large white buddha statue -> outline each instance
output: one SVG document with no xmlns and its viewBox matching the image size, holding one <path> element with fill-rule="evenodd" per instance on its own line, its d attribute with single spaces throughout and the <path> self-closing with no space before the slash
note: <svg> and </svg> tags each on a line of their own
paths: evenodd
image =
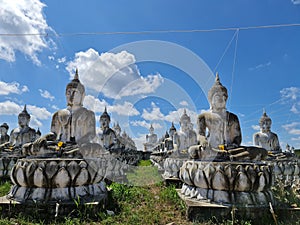
<svg viewBox="0 0 300 225">
<path fill-rule="evenodd" d="M 267 115 L 265 111 L 264 111 L 262 116 L 259 121 L 260 131 L 254 134 L 253 137 L 253 143 L 255 146 L 259 146 L 266 149 L 266 150 L 276 152 L 281 152 L 281 148 L 279 142 L 279 140 L 277 134 L 273 133 L 271 130 L 271 126 L 272 122 L 271 118 Z"/>
<path fill-rule="evenodd" d="M 202 113 L 198 117 L 197 125 L 198 123 L 197 137 L 199 145 L 196 145 L 189 148 L 189 153 L 191 158 L 210 159 L 218 157 L 230 158 L 232 160 L 254 159 L 258 160 L 267 156 L 267 151 L 263 148 L 240 146 L 242 139 L 241 129 L 238 117 L 234 114 L 226 110 L 226 104 L 228 96 L 227 89 L 221 83 L 217 73 L 215 82 L 208 93 L 208 98 L 210 105 L 210 110 Z"/>
<path fill-rule="evenodd" d="M 67 102 L 67 108 L 55 112 L 52 118 L 51 128 L 51 132 L 56 135 L 56 139 L 65 142 L 75 142 L 79 144 L 83 143 L 90 142 L 95 138 L 95 116 L 94 112 L 83 107 L 83 102 L 85 95 L 85 89 L 79 79 L 78 71 L 77 69 L 73 80 L 67 85 L 65 94 Z"/>
<path fill-rule="evenodd" d="M 96 133 L 95 126 L 95 116 L 94 112 L 83 107 L 83 102 L 85 95 L 85 89 L 79 79 L 79 78 L 77 69 L 74 78 L 71 82 L 67 84 L 65 93 L 67 102 L 67 108 L 59 110 L 53 114 L 52 118 L 51 127 L 51 132 L 41 137 L 34 142 L 32 146 L 30 145 L 25 146 L 23 152 L 26 154 L 35 154 L 40 151 L 43 152 L 47 147 L 47 141 L 60 141 L 64 143 L 72 144 L 80 146 L 89 143 L 93 143 L 95 138 Z"/>
</svg>

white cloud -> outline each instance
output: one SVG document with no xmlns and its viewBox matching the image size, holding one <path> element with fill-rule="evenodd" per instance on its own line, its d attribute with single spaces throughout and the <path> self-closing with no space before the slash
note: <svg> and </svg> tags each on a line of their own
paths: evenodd
<svg viewBox="0 0 300 225">
<path fill-rule="evenodd" d="M 164 120 L 165 117 L 162 112 L 161 112 L 159 107 L 153 102 L 151 104 L 152 109 L 149 111 L 145 109 L 143 109 L 142 118 L 146 120 L 152 121 L 153 120 Z"/>
<path fill-rule="evenodd" d="M 251 126 L 253 130 L 259 131 L 260 130 L 260 126 L 258 125 L 253 125 Z"/>
<path fill-rule="evenodd" d="M 271 65 L 271 64 L 270 60 L 269 62 L 261 64 L 258 65 L 253 67 L 249 68 L 250 71 L 257 70 L 267 67 Z"/>
<path fill-rule="evenodd" d="M 151 125 L 152 125 L 154 129 L 160 129 L 163 127 L 158 123 L 149 123 L 144 120 L 136 120 L 134 121 L 130 121 L 130 124 L 133 126 L 138 126 L 143 127 L 149 129 Z"/>
<path fill-rule="evenodd" d="M 285 88 L 280 91 L 281 97 L 284 100 L 297 100 L 299 98 L 300 94 L 300 88 L 296 87 L 288 87 L 290 88 Z"/>
<path fill-rule="evenodd" d="M 51 118 L 52 115 L 46 108 L 42 107 L 42 108 L 35 106 L 31 105 L 27 105 L 26 107 L 29 114 L 37 118 L 37 119 L 44 120 Z"/>
<path fill-rule="evenodd" d="M 131 116 L 136 116 L 140 114 L 138 110 L 136 109 L 132 103 L 126 101 L 122 104 L 115 104 L 112 106 L 108 107 L 108 109 L 109 111 L 117 113 L 118 115 Z"/>
<path fill-rule="evenodd" d="M 300 0 L 291 0 L 292 3 L 296 5 L 299 4 L 300 4 Z"/>
<path fill-rule="evenodd" d="M 292 112 L 296 114 L 298 114 L 300 111 L 299 107 L 300 107 L 299 99 L 300 97 L 300 88 L 296 87 L 288 87 L 290 88 L 285 88 L 280 91 L 281 97 L 280 101 L 284 104 L 292 104 L 290 110 Z"/>
<path fill-rule="evenodd" d="M 102 53 L 101 55 L 96 51 L 91 48 L 84 52 L 79 52 L 75 54 L 75 59 L 67 63 L 66 69 L 69 71 L 71 77 L 73 77 L 75 68 L 78 68 L 80 80 L 84 84 L 86 88 L 92 90 L 97 93 L 102 93 L 107 97 L 116 99 L 120 99 L 124 96 L 129 96 L 139 94 L 147 94 L 155 91 L 156 88 L 163 82 L 163 78 L 159 74 L 153 75 L 149 75 L 146 77 L 142 77 L 135 63 L 136 61 L 134 56 L 126 51 L 124 51 L 117 53 Z"/>
<path fill-rule="evenodd" d="M 294 135 L 300 135 L 300 122 L 291 122 L 293 123 L 282 125 L 282 126 L 289 134 Z"/>
<path fill-rule="evenodd" d="M 47 42 L 46 38 L 42 35 L 37 34 L 44 34 L 51 30 L 52 30 L 48 25 L 45 18 L 43 14 L 43 9 L 46 5 L 38 0 L 33 0 L 29 1 L 23 0 L 14 1 L 8 0 L 1 0 L 0 2 L 1 6 L 0 11 L 0 33 L 5 34 L 9 34 L 6 36 L 4 35 L 0 36 L 0 58 L 9 62 L 15 61 L 15 54 L 17 51 L 21 52 L 27 56 L 36 64 L 40 64 L 37 53 L 42 51 L 42 49 L 47 48 L 51 42 L 51 39 Z M 8 36 L 11 34 L 19 34 L 15 36 Z M 25 35 L 18 35 L 20 34 L 27 34 Z"/>
<path fill-rule="evenodd" d="M 57 61 L 59 63 L 65 63 L 66 61 L 66 57 L 61 57 L 63 58 L 58 58 Z"/>
<path fill-rule="evenodd" d="M 10 101 L 6 101 L 4 102 L 0 102 L 0 115 L 18 115 L 23 109 L 22 107 L 14 102 Z"/>
<path fill-rule="evenodd" d="M 102 113 L 104 110 L 105 106 L 109 105 L 108 104 L 105 100 L 101 100 L 101 101 L 97 98 L 95 98 L 95 97 L 91 95 L 86 95 L 88 96 L 85 96 L 83 104 L 84 106 L 85 107 L 95 112 L 96 113 Z"/>
<path fill-rule="evenodd" d="M 187 101 L 181 101 L 179 104 L 182 106 L 188 106 L 189 105 Z"/>
<path fill-rule="evenodd" d="M 24 92 L 28 92 L 29 90 L 27 86 L 24 86 L 20 87 L 20 84 L 16 82 L 8 83 L 6 83 L 2 81 L 0 81 L 0 95 L 18 94 L 22 94 Z"/>
<path fill-rule="evenodd" d="M 56 98 L 55 97 L 51 95 L 49 91 L 45 90 L 39 89 L 39 91 L 42 97 L 47 99 L 51 99 L 49 100 L 52 101 Z"/>
<path fill-rule="evenodd" d="M 107 107 L 107 111 L 110 113 L 115 113 L 119 115 L 131 116 L 135 116 L 140 114 L 137 109 L 136 109 L 132 103 L 126 101 L 122 104 L 115 104 L 111 106 L 104 100 L 100 100 L 91 95 L 87 95 L 84 100 L 84 101 L 83 105 L 87 108 L 95 112 L 96 113 L 101 113 L 101 115 L 104 111 L 105 107 Z"/>
</svg>

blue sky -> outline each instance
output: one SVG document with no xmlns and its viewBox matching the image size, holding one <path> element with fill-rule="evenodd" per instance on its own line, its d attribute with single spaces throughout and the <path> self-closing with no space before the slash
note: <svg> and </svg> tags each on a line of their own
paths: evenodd
<svg viewBox="0 0 300 225">
<path fill-rule="evenodd" d="M 0 123 L 7 122 L 11 129 L 17 127 L 17 116 L 22 110 L 25 103 L 31 116 L 30 126 L 41 130 L 43 134 L 49 132 L 52 113 L 65 107 L 66 103 L 64 92 L 66 85 L 73 76 L 75 68 L 79 68 L 79 76 L 87 91 L 84 105 L 95 112 L 99 130 L 99 118 L 106 105 L 112 118 L 111 126 L 118 121 L 122 129 L 136 141 L 137 147 L 141 148 L 151 123 L 160 138 L 170 127 L 172 121 L 179 130 L 179 119 L 185 108 L 196 129 L 196 117 L 201 111 L 210 108 L 205 94 L 214 81 L 214 74 L 218 71 L 222 84 L 227 87 L 229 94 L 227 106 L 228 110 L 238 115 L 242 127 L 243 144 L 251 146 L 253 133 L 257 132 L 259 119 L 264 108 L 272 120 L 272 131 L 278 134 L 282 149 L 288 143 L 296 148 L 300 148 L 300 77 L 300 0 L 262 0 L 204 1 L 134 1 L 78 1 L 0 0 Z"/>
</svg>

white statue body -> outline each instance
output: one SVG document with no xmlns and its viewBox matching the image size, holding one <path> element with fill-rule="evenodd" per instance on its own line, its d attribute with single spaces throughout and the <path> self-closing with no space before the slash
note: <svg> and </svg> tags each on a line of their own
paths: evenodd
<svg viewBox="0 0 300 225">
<path fill-rule="evenodd" d="M 53 115 L 52 119 L 51 128 L 51 132 L 56 133 L 56 139 L 65 142 L 70 141 L 74 141 L 79 144 L 92 142 L 95 137 L 95 114 L 91 111 L 82 106 L 83 101 L 85 96 L 85 92 L 84 87 L 80 82 L 78 78 L 78 73 L 76 72 L 74 79 L 67 85 L 66 92 L 67 108 L 58 111 Z"/>
<path fill-rule="evenodd" d="M 191 122 L 190 121 L 190 117 L 186 114 L 186 110 L 184 108 L 184 112 L 180 119 L 180 130 L 175 132 L 174 135 L 174 140 L 175 148 L 179 150 L 182 150 L 187 149 L 191 146 L 197 144 L 197 135 L 195 131 L 193 130 L 193 126 Z"/>
<path fill-rule="evenodd" d="M 157 134 L 154 133 L 154 129 L 152 125 L 152 123 L 149 129 L 149 134 L 146 135 L 146 142 L 149 143 L 153 144 L 157 143 L 158 137 L 157 139 Z"/>
<path fill-rule="evenodd" d="M 100 141 L 101 145 L 107 149 L 111 149 L 117 147 L 117 140 L 116 142 L 117 137 L 115 131 L 109 127 L 110 119 L 110 117 L 107 112 L 106 107 L 105 110 L 101 116 L 100 117 L 100 122 L 102 133 L 99 134 L 100 138 Z"/>
<path fill-rule="evenodd" d="M 265 112 L 264 112 L 261 118 L 259 123 L 260 125 L 260 132 L 258 132 L 253 135 L 253 143 L 255 146 L 259 146 L 269 151 L 281 151 L 281 149 L 278 137 L 276 133 L 271 132 L 271 124 L 272 122 Z"/>
<path fill-rule="evenodd" d="M 16 148 L 20 147 L 24 144 L 31 142 L 33 142 L 36 138 L 36 130 L 30 127 L 29 128 L 30 116 L 27 111 L 25 106 L 23 111 L 18 115 L 18 121 L 19 127 L 16 128 L 11 131 L 9 142 L 9 145 Z"/>
</svg>

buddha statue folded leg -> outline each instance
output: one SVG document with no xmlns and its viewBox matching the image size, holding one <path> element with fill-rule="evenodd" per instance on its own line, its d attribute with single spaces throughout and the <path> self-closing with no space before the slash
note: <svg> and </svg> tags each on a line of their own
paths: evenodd
<svg viewBox="0 0 300 225">
<path fill-rule="evenodd" d="M 233 161 L 246 160 L 262 160 L 266 158 L 268 154 L 267 150 L 263 148 L 253 146 L 245 147 L 240 147 L 227 150 L 230 155 L 230 159 Z"/>
</svg>

